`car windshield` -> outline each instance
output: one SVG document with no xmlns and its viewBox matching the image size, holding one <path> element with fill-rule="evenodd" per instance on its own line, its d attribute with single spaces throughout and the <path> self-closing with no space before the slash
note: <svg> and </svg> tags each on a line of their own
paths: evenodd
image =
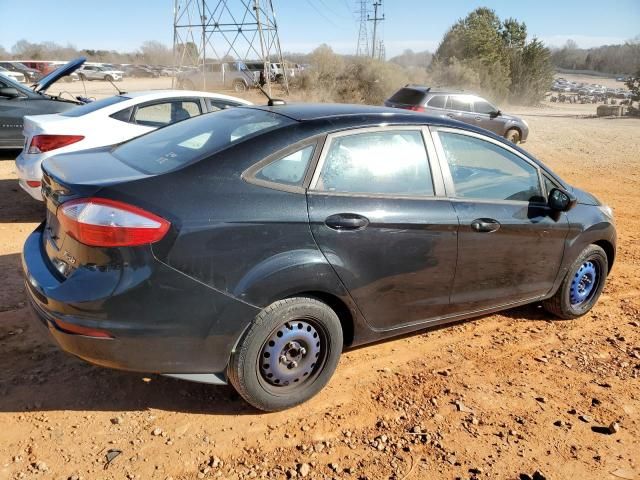
<svg viewBox="0 0 640 480">
<path fill-rule="evenodd" d="M 230 146 L 255 136 L 280 127 L 294 123 L 292 119 L 267 111 L 249 108 L 234 108 L 200 116 L 162 128 L 123 144 L 113 150 L 113 155 L 124 163 L 146 174 L 159 174 L 168 172 L 198 161 Z"/>
<path fill-rule="evenodd" d="M 1 84 L 6 84 L 3 86 L 14 88 L 18 90 L 23 94 L 27 94 L 31 91 L 26 88 L 20 83 L 12 77 L 3 73 L 0 77 L 0 87 L 4 85 Z"/>
<path fill-rule="evenodd" d="M 98 110 L 130 99 L 129 97 L 117 95 L 119 96 L 115 96 L 109 97 L 95 101 L 76 107 L 64 112 L 60 113 L 60 115 L 68 117 L 79 117 L 93 112 Z"/>
</svg>

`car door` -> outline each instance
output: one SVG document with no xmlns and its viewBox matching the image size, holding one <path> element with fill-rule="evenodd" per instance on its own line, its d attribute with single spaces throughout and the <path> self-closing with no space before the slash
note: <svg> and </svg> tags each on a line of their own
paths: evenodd
<svg viewBox="0 0 640 480">
<path fill-rule="evenodd" d="M 387 330 L 423 322 L 447 313 L 456 260 L 458 221 L 450 201 L 445 198 L 441 174 L 431 164 L 435 155 L 426 127 L 391 127 L 349 130 L 328 136 L 307 193 L 309 218 L 313 235 L 319 247 L 351 295 L 371 327 L 378 330 Z"/>
<path fill-rule="evenodd" d="M 447 117 L 470 124 L 475 125 L 475 120 L 472 108 L 472 97 L 469 95 L 456 94 L 458 95 L 449 95 L 447 99 L 445 109 L 447 110 L 446 115 Z"/>
<path fill-rule="evenodd" d="M 455 311 L 467 312 L 539 298 L 549 292 L 554 284 L 563 255 L 568 226 L 567 214 L 551 211 L 546 204 L 546 188 L 541 180 L 541 172 L 536 164 L 514 149 L 486 136 L 457 129 L 438 128 L 433 131 L 434 141 L 445 181 L 446 188 L 460 222 L 458 237 L 458 259 L 451 299 Z"/>
<path fill-rule="evenodd" d="M 473 104 L 474 118 L 476 126 L 489 130 L 501 136 L 504 134 L 504 122 L 503 118 L 497 115 L 498 109 L 485 100 L 480 98 L 474 98 Z"/>
</svg>

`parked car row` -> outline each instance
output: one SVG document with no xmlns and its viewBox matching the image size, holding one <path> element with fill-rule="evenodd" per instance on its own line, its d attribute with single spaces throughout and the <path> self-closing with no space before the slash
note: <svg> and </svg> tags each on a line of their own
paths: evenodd
<svg viewBox="0 0 640 480">
<path fill-rule="evenodd" d="M 397 108 L 326 104 L 286 105 L 269 99 L 269 106 L 257 106 L 233 97 L 203 92 L 175 90 L 122 94 L 81 105 L 45 95 L 46 86 L 83 65 L 82 58 L 43 78 L 34 92 L 11 79 L 10 87 L 0 87 L 0 97 L 22 112 L 29 103 L 48 102 L 62 113 L 25 116 L 23 150 L 16 161 L 22 188 L 44 203 L 45 221 L 26 239 L 22 256 L 28 299 L 38 319 L 63 350 L 98 365 L 214 384 L 231 383 L 245 400 L 262 411 L 282 410 L 308 400 L 325 386 L 336 368 L 343 349 L 540 300 L 550 313 L 564 319 L 581 317 L 596 304 L 615 259 L 616 233 L 611 209 L 590 194 L 568 184 L 553 171 L 506 138 L 508 118 L 501 118 L 500 136 L 476 125 L 462 112 L 507 117 L 482 98 L 465 93 L 407 85 L 388 100 Z M 232 77 L 243 69 L 222 71 Z"/>
<path fill-rule="evenodd" d="M 627 99 L 631 97 L 631 94 L 627 88 L 614 88 L 608 87 L 598 84 L 587 84 L 583 82 L 569 81 L 563 78 L 556 78 L 553 83 L 551 89 L 552 91 L 564 93 L 574 93 L 583 96 L 606 98 L 612 98 Z"/>
</svg>

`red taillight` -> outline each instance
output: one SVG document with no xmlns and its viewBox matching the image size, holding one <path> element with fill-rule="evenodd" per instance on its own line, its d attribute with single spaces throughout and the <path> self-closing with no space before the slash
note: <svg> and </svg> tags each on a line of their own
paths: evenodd
<svg viewBox="0 0 640 480">
<path fill-rule="evenodd" d="M 170 222 L 158 216 L 137 207 L 113 200 L 98 198 L 89 198 L 70 201 L 61 205 L 58 210 L 57 217 L 63 230 L 81 243 L 92 246 L 109 247 L 132 246 L 154 243 L 162 239 L 170 227 Z"/>
<path fill-rule="evenodd" d="M 37 135 L 32 138 L 27 153 L 32 154 L 37 154 L 42 153 L 63 147 L 73 144 L 84 139 L 86 137 L 79 135 L 52 135 L 44 134 L 42 135 Z"/>
<path fill-rule="evenodd" d="M 41 186 L 41 182 L 37 180 L 27 180 L 26 182 L 28 186 L 34 188 L 38 188 Z"/>
<path fill-rule="evenodd" d="M 409 106 L 405 108 L 409 109 L 408 110 L 420 112 L 425 112 L 425 108 L 421 106 Z"/>
</svg>

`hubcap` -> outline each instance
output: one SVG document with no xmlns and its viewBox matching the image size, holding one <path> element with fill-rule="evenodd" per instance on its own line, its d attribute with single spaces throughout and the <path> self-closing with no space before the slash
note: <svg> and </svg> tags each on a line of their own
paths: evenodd
<svg viewBox="0 0 640 480">
<path fill-rule="evenodd" d="M 302 320 L 286 323 L 276 330 L 263 346 L 260 359 L 260 371 L 263 378 L 269 383 L 275 386 L 286 386 L 296 383 L 300 383 L 310 377 L 320 358 L 322 347 L 320 335 L 312 324 Z"/>
<path fill-rule="evenodd" d="M 598 278 L 598 273 L 596 265 L 590 261 L 586 261 L 577 270 L 572 280 L 570 292 L 570 301 L 572 305 L 577 306 L 582 304 L 589 300 L 595 290 Z"/>
</svg>

